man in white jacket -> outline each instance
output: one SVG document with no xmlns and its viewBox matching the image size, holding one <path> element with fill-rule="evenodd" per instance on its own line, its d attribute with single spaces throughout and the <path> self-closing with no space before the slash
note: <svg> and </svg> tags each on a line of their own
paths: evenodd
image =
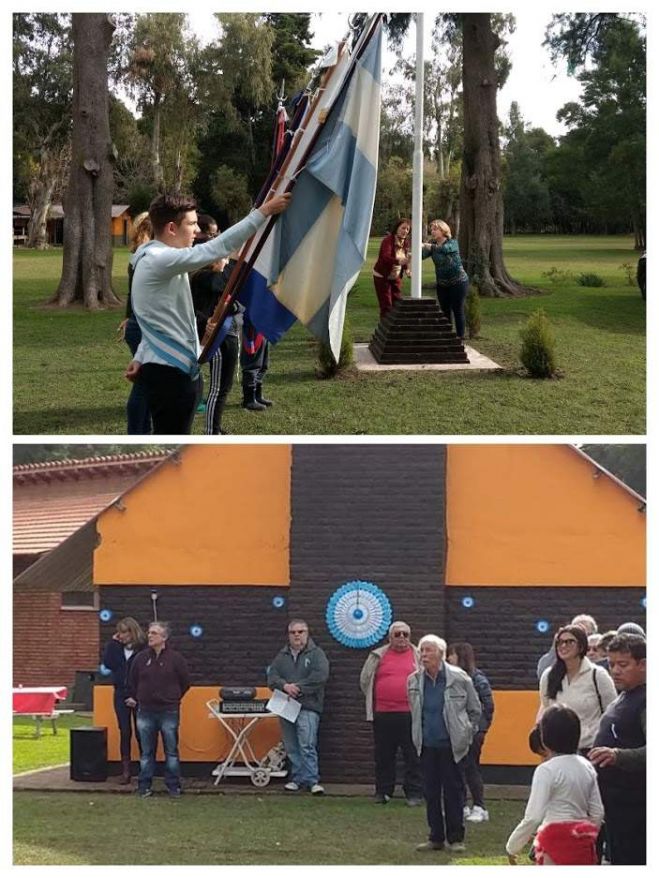
<svg viewBox="0 0 659 878">
<path fill-rule="evenodd" d="M 201 393 L 201 379 L 197 361 L 200 350 L 188 276 L 188 272 L 201 268 L 227 256 L 247 241 L 270 216 L 285 211 L 291 195 L 275 196 L 225 232 L 203 244 L 193 247 L 194 236 L 198 231 L 196 202 L 185 195 L 159 195 L 150 205 L 149 214 L 155 239 L 139 247 L 130 259 L 134 270 L 131 295 L 133 309 L 142 333 L 142 340 L 126 372 L 126 379 L 143 383 L 156 434 L 190 434 L 197 403 Z"/>
</svg>

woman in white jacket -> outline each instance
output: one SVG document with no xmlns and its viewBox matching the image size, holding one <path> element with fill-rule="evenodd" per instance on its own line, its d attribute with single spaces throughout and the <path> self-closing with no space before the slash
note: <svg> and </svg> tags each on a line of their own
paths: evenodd
<svg viewBox="0 0 659 878">
<path fill-rule="evenodd" d="M 540 680 L 540 699 L 541 703 L 538 720 L 549 706 L 556 704 L 566 705 L 575 711 L 581 723 L 581 733 L 578 751 L 584 756 L 591 747 L 598 729 L 601 716 L 608 706 L 617 696 L 614 684 L 608 672 L 602 667 L 594 664 L 587 658 L 588 638 L 583 628 L 578 625 L 568 625 L 559 629 L 554 640 L 557 658 L 553 665 L 544 671 Z"/>
</svg>

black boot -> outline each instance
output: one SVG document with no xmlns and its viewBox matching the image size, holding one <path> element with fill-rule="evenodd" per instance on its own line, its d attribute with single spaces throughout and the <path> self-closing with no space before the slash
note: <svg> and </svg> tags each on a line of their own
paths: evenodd
<svg viewBox="0 0 659 878">
<path fill-rule="evenodd" d="M 243 395 L 242 408 L 252 411 L 264 411 L 267 407 L 256 400 L 256 388 L 244 386 L 243 389 Z"/>
<path fill-rule="evenodd" d="M 255 398 L 258 403 L 266 407 L 270 407 L 274 404 L 273 401 L 263 397 L 262 392 L 262 384 L 260 381 L 256 386 Z"/>
</svg>

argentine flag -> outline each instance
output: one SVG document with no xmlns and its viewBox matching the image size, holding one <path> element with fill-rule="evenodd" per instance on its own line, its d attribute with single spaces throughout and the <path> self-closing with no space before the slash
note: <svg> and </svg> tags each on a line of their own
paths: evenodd
<svg viewBox="0 0 659 878">
<path fill-rule="evenodd" d="M 336 359 L 339 359 L 347 295 L 357 278 L 366 256 L 376 185 L 379 141 L 382 22 L 381 18 L 346 84 L 351 55 L 345 51 L 328 83 L 328 95 L 320 100 L 297 146 L 296 155 L 304 154 L 304 142 L 312 135 L 313 126 L 331 98 L 333 102 L 312 152 L 303 169 L 297 169 L 293 159 L 280 192 L 293 174 L 297 176 L 289 208 L 278 220 L 262 247 L 238 297 L 253 325 L 271 341 L 275 343 L 297 318 L 318 338 L 329 343 Z"/>
</svg>

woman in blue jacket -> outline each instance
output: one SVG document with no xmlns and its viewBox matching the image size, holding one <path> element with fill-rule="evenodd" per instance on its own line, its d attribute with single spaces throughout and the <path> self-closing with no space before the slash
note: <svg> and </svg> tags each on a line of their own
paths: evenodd
<svg viewBox="0 0 659 878">
<path fill-rule="evenodd" d="M 120 750 L 122 766 L 122 772 L 119 784 L 129 784 L 131 779 L 131 740 L 134 733 L 139 745 L 139 738 L 137 731 L 135 709 L 126 705 L 125 701 L 128 696 L 128 681 L 130 669 L 135 656 L 146 646 L 146 638 L 137 621 L 131 617 L 124 617 L 117 623 L 115 633 L 104 649 L 102 663 L 111 672 L 114 685 L 114 707 L 120 734 Z"/>
<path fill-rule="evenodd" d="M 437 297 L 442 311 L 449 321 L 453 320 L 458 338 L 463 342 L 465 335 L 465 321 L 464 306 L 469 284 L 469 279 L 462 265 L 457 242 L 452 237 L 451 229 L 447 223 L 441 220 L 433 220 L 430 225 L 432 241 L 422 245 L 422 259 L 432 258 L 435 268 Z"/>
<path fill-rule="evenodd" d="M 489 815 L 485 807 L 483 794 L 484 790 L 480 767 L 480 756 L 486 733 L 491 725 L 494 712 L 494 702 L 490 684 L 485 674 L 476 667 L 474 652 L 472 645 L 466 641 L 449 645 L 447 659 L 450 664 L 460 666 L 471 678 L 481 703 L 481 714 L 478 730 L 474 736 L 470 749 L 464 760 L 464 768 L 465 782 L 472 796 L 473 806 L 470 810 L 465 804 L 465 818 L 471 822 L 483 822 L 489 820 Z"/>
</svg>

